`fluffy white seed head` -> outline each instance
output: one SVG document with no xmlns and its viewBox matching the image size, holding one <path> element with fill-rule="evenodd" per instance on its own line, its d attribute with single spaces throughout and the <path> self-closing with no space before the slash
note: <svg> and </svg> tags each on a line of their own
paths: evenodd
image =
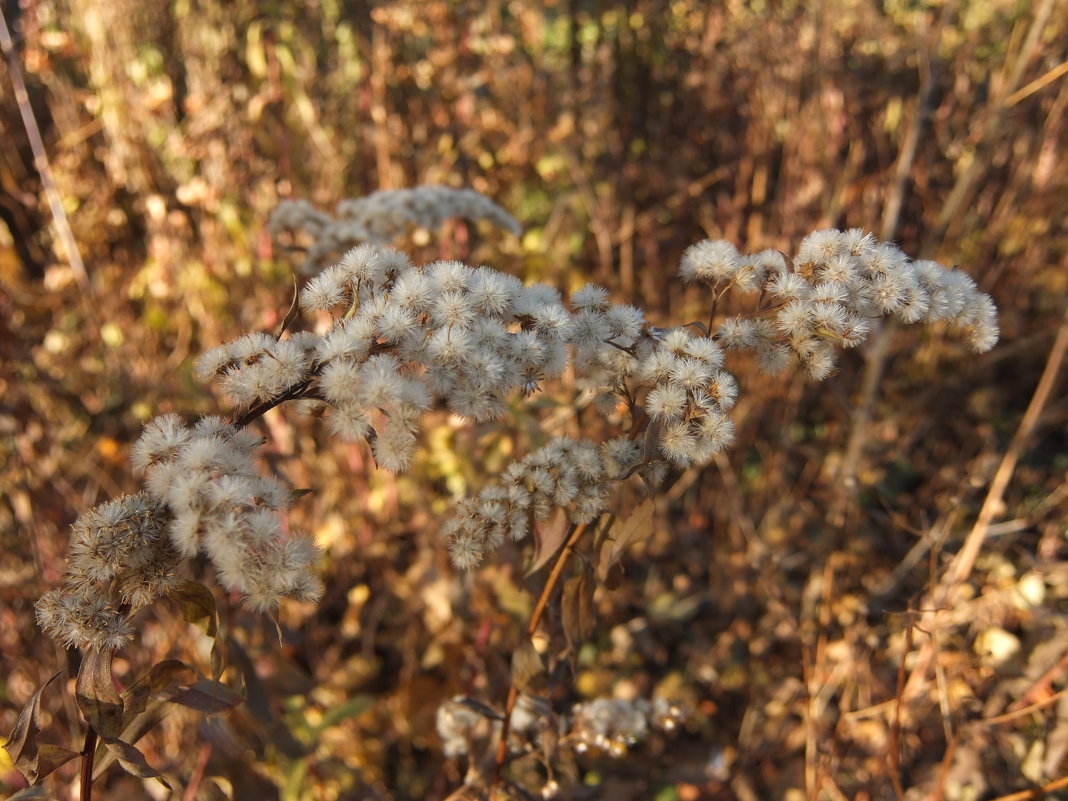
<svg viewBox="0 0 1068 801">
<path fill-rule="evenodd" d="M 735 277 L 741 266 L 741 257 L 733 244 L 723 241 L 706 240 L 688 248 L 684 253 L 680 263 L 679 273 L 685 282 L 700 282 L 711 284 L 728 281 Z"/>
</svg>

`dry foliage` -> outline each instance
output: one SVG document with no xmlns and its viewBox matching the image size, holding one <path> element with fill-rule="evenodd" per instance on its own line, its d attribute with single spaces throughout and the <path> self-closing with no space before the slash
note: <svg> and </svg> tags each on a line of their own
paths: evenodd
<svg viewBox="0 0 1068 801">
<path fill-rule="evenodd" d="M 134 0 L 34 0 L 6 22 L 89 281 L 81 285 L 53 228 L 5 60 L 0 79 L 0 493 L 0 730 L 13 736 L 0 758 L 0 792 L 24 787 L 20 773 L 56 771 L 44 786 L 56 798 L 76 798 L 81 707 L 103 738 L 137 743 L 138 755 L 101 746 L 95 798 L 444 799 L 463 783 L 465 764 L 445 757 L 434 726 L 439 705 L 458 694 L 478 698 L 499 715 L 512 684 L 513 654 L 526 654 L 523 677 L 559 714 L 596 697 L 680 699 L 690 714 L 674 735 L 655 733 L 621 760 L 593 749 L 556 767 L 563 797 L 638 799 L 1026 799 L 1065 788 L 1068 711 L 1067 442 L 1061 368 L 1068 292 L 1066 10 L 1055 1 L 964 0 L 942 4 L 624 2 L 138 2 Z M 289 308 L 300 241 L 272 244 L 265 222 L 280 200 L 305 199 L 329 211 L 343 198 L 424 183 L 469 186 L 490 196 L 523 224 L 522 238 L 456 222 L 439 235 L 410 230 L 402 243 L 415 260 L 459 257 L 571 290 L 591 280 L 664 322 L 703 318 L 702 300 L 671 279 L 684 247 L 705 235 L 788 252 L 808 230 L 830 226 L 871 229 L 916 257 L 962 264 L 1001 308 L 1002 344 L 976 359 L 933 330 L 885 330 L 825 385 L 742 372 L 736 447 L 705 472 L 687 471 L 649 508 L 623 497 L 619 515 L 640 521 L 585 571 L 572 559 L 538 626 L 536 663 L 523 645 L 548 568 L 526 575 L 529 554 L 514 546 L 467 576 L 452 570 L 437 532 L 454 499 L 480 487 L 546 432 L 576 434 L 583 420 L 548 401 L 517 407 L 507 421 L 466 427 L 438 418 L 413 469 L 397 476 L 375 471 L 364 448 L 334 444 L 311 422 L 275 412 L 263 418 L 271 468 L 292 486 L 314 490 L 296 503 L 294 521 L 325 547 L 323 601 L 283 606 L 277 626 L 222 596 L 151 608 L 142 621 L 143 645 L 97 668 L 95 690 L 52 675 L 67 659 L 33 625 L 33 602 L 60 580 L 70 523 L 93 504 L 136 488 L 126 458 L 145 421 L 160 413 L 217 413 L 221 404 L 192 379 L 192 357 L 247 330 L 277 330 Z M 538 792 L 548 777 L 536 759 L 513 763 L 499 791 Z M 107 767 L 112 758 L 164 777 L 172 790 Z M 569 537 L 567 527 L 544 531 L 545 550 Z"/>
</svg>

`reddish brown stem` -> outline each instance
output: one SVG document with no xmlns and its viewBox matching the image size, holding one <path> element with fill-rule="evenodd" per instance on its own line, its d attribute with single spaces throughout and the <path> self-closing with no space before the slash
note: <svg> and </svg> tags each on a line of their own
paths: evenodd
<svg viewBox="0 0 1068 801">
<path fill-rule="evenodd" d="M 576 545 L 588 527 L 587 523 L 573 526 L 573 527 L 553 566 L 552 570 L 537 600 L 526 629 L 526 639 L 532 639 L 539 626 L 550 597 Z M 519 692 L 514 680 L 510 679 L 510 685 L 505 707 L 500 739 L 497 750 L 494 766 L 494 771 L 487 796 L 492 800 L 493 791 L 500 781 L 501 773 L 507 758 L 507 747 L 510 731 L 510 722 Z"/>
<path fill-rule="evenodd" d="M 93 768 L 98 737 L 97 733 L 91 724 L 87 724 L 87 729 L 82 753 L 82 759 L 80 775 L 81 781 L 79 801 L 92 801 Z"/>
</svg>

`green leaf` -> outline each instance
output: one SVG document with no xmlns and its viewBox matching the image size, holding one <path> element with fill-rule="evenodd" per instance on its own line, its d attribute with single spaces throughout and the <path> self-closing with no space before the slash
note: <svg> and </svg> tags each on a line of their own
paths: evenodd
<svg viewBox="0 0 1068 801">
<path fill-rule="evenodd" d="M 358 695 L 326 711 L 318 725 L 314 726 L 312 732 L 317 735 L 330 727 L 350 718 L 355 718 L 374 705 L 374 696 L 366 695 Z"/>
</svg>

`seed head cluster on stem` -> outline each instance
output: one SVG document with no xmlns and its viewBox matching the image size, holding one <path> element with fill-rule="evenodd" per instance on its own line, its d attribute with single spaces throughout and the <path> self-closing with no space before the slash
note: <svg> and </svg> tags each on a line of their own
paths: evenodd
<svg viewBox="0 0 1068 801">
<path fill-rule="evenodd" d="M 182 559 L 202 553 L 213 564 L 222 587 L 243 594 L 256 609 L 269 609 L 286 597 L 313 599 L 322 591 L 313 569 L 318 552 L 311 538 L 288 530 L 285 517 L 292 493 L 278 480 L 261 475 L 256 460 L 261 441 L 246 426 L 270 408 L 292 399 L 322 414 L 330 432 L 345 442 L 367 441 L 379 466 L 396 472 L 411 468 L 426 411 L 439 407 L 477 423 L 503 417 L 510 397 L 532 395 L 572 365 L 578 388 L 592 394 L 595 407 L 610 417 L 629 416 L 626 432 L 605 441 L 557 437 L 507 468 L 499 480 L 461 503 L 442 531 L 455 566 L 470 569 L 502 542 L 527 537 L 535 524 L 562 509 L 573 524 L 587 524 L 608 508 L 614 484 L 636 473 L 653 486 L 671 469 L 704 465 L 734 441 L 731 413 L 740 387 L 724 364 L 732 351 L 751 351 L 762 370 L 776 374 L 796 361 L 815 380 L 833 373 L 839 349 L 859 346 L 875 319 L 892 316 L 905 323 L 942 321 L 976 352 L 988 351 L 998 339 L 996 308 L 967 275 L 929 261 L 910 261 L 897 247 L 859 231 L 823 230 L 808 235 L 791 261 L 775 250 L 742 256 L 731 243 L 704 241 L 685 251 L 679 275 L 712 291 L 710 323 L 667 328 L 654 326 L 635 307 L 610 303 L 607 290 L 587 284 L 564 302 L 556 288 L 524 284 L 506 273 L 449 260 L 416 267 L 399 251 L 372 244 L 361 244 L 309 280 L 298 297 L 305 316 L 330 319 L 326 330 L 247 335 L 202 354 L 195 368 L 200 379 L 218 382 L 236 407 L 233 422 L 207 416 L 189 426 L 172 414 L 150 421 L 132 452 L 134 468 L 145 477 L 142 491 L 99 505 L 75 522 L 64 583 L 38 602 L 38 619 L 47 632 L 70 646 L 114 650 L 133 637 L 130 615 L 181 583 Z M 755 311 L 716 321 L 716 305 L 728 289 L 758 295 Z"/>
</svg>

